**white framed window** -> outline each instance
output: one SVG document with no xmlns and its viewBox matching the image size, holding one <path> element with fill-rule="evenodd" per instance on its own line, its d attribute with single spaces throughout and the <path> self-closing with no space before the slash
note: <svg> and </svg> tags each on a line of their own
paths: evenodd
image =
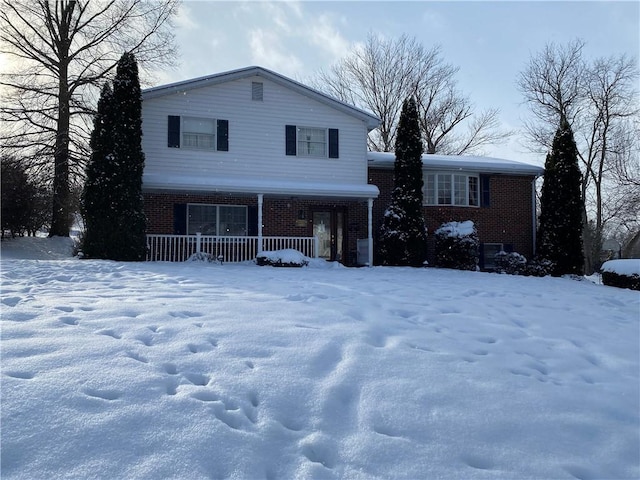
<svg viewBox="0 0 640 480">
<path fill-rule="evenodd" d="M 325 157 L 327 156 L 327 130 L 322 128 L 302 127 L 298 127 L 297 132 L 297 154 L 300 156 Z"/>
<path fill-rule="evenodd" d="M 423 178 L 424 182 L 423 189 L 423 200 L 425 205 L 441 205 L 464 206 L 479 206 L 479 179 L 478 175 L 472 174 L 448 173 L 431 173 L 423 172 Z"/>
<path fill-rule="evenodd" d="M 216 128 L 216 123 L 215 119 L 195 117 L 182 117 L 182 144 L 185 148 L 189 148 L 211 150 L 215 150 L 216 146 L 215 138 Z"/>
<path fill-rule="evenodd" d="M 193 235 L 199 232 L 205 235 L 230 236 L 247 236 L 247 206 L 201 204 L 187 204 L 187 233 Z"/>
</svg>

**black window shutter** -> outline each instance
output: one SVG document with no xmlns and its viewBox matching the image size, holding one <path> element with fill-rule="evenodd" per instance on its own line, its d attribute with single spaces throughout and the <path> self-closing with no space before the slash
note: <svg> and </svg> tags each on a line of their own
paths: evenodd
<svg viewBox="0 0 640 480">
<path fill-rule="evenodd" d="M 180 116 L 173 116 L 169 115 L 168 118 L 168 142 L 167 146 L 170 148 L 180 148 Z"/>
<path fill-rule="evenodd" d="M 513 252 L 513 244 L 503 244 L 503 251 L 507 253 L 509 253 Z"/>
<path fill-rule="evenodd" d="M 248 206 L 247 217 L 247 223 L 248 221 L 247 230 L 247 236 L 258 236 L 258 207 L 254 205 L 252 206 Z"/>
<path fill-rule="evenodd" d="M 480 243 L 479 248 L 479 267 L 482 271 L 485 267 L 485 254 L 484 243 Z"/>
<path fill-rule="evenodd" d="M 229 124 L 228 120 L 217 120 L 217 151 L 228 151 L 229 147 L 228 142 Z"/>
<path fill-rule="evenodd" d="M 339 158 L 339 138 L 338 129 L 328 129 L 328 158 Z"/>
<path fill-rule="evenodd" d="M 187 204 L 174 204 L 173 208 L 174 220 L 174 235 L 186 235 L 187 231 Z"/>
<path fill-rule="evenodd" d="M 481 191 L 481 207 L 490 207 L 490 179 L 491 179 L 490 175 L 480 175 Z"/>
<path fill-rule="evenodd" d="M 296 156 L 296 126 L 292 125 L 286 125 L 286 155 L 291 155 Z"/>
</svg>

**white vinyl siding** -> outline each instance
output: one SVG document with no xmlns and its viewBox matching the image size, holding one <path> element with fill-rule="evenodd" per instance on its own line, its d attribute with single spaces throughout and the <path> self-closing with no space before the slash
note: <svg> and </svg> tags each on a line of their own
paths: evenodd
<svg viewBox="0 0 640 480">
<path fill-rule="evenodd" d="M 143 148 L 145 152 L 145 174 L 166 177 L 168 182 L 174 177 L 192 175 L 202 178 L 237 178 L 260 181 L 281 181 L 367 185 L 367 129 L 363 121 L 261 77 L 255 77 L 230 81 L 225 83 L 149 99 L 143 101 Z M 233 126 L 233 133 L 229 135 L 228 150 L 234 155 L 221 155 L 214 160 L 202 150 L 191 148 L 167 148 L 167 115 L 197 118 L 224 118 Z M 327 156 L 308 156 L 303 163 L 297 156 L 287 156 L 285 150 L 285 125 L 318 126 L 340 130 L 340 162 L 331 161 Z M 252 81 L 263 82 L 264 94 L 263 101 L 253 101 L 251 95 Z"/>
<path fill-rule="evenodd" d="M 205 235 L 232 236 L 240 236 L 247 235 L 247 206 L 199 204 L 187 204 L 187 232 L 191 235 L 198 233 Z"/>
<path fill-rule="evenodd" d="M 479 179 L 477 175 L 471 174 L 437 173 L 423 172 L 423 200 L 425 205 L 477 206 L 479 206 Z"/>
</svg>

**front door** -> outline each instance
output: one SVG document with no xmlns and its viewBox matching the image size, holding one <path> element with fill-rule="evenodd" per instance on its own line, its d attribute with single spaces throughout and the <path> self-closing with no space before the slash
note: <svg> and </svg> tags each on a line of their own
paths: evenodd
<svg viewBox="0 0 640 480">
<path fill-rule="evenodd" d="M 324 209 L 314 210 L 312 214 L 313 232 L 313 236 L 317 237 L 319 242 L 319 257 L 331 261 L 335 261 L 344 262 L 344 219 L 345 217 L 344 208 L 335 207 Z"/>
</svg>

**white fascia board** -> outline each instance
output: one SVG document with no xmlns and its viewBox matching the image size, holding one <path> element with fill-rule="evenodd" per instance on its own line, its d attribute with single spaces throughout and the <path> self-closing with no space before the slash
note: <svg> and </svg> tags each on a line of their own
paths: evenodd
<svg viewBox="0 0 640 480">
<path fill-rule="evenodd" d="M 377 186 L 369 184 L 350 184 L 257 180 L 237 178 L 216 178 L 180 176 L 151 175 L 143 175 L 143 191 L 175 191 L 235 193 L 240 194 L 261 194 L 292 196 L 334 197 L 339 198 L 376 198 L 380 195 Z"/>
</svg>

